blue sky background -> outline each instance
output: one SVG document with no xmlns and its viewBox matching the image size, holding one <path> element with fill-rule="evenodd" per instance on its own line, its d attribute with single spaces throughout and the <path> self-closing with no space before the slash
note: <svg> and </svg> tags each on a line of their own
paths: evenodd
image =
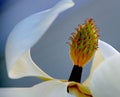
<svg viewBox="0 0 120 97">
<path fill-rule="evenodd" d="M 120 42 L 119 44 L 120 38 L 119 39 L 120 33 L 119 28 L 120 24 L 120 20 L 119 19 L 120 15 L 119 11 L 120 7 L 120 1 L 118 0 L 74 0 L 74 1 L 76 5 L 72 8 L 68 10 L 61 14 L 51 26 L 48 30 L 47 32 L 37 44 L 33 47 L 31 51 L 33 60 L 45 71 L 52 76 L 56 78 L 64 79 L 68 79 L 72 68 L 72 62 L 70 61 L 69 54 L 69 46 L 65 43 L 67 42 L 71 32 L 73 32 L 77 25 L 84 22 L 87 18 L 93 18 L 95 21 L 100 31 L 99 33 L 100 37 L 101 40 L 105 41 L 110 44 L 114 47 L 119 51 L 120 51 Z M 6 41 L 9 34 L 15 25 L 20 21 L 26 17 L 34 13 L 47 9 L 51 7 L 59 1 L 60 0 L 1 0 L 0 3 L 0 86 L 3 87 L 30 86 L 35 85 L 35 84 L 40 82 L 40 80 L 36 78 L 29 77 L 15 80 L 9 79 L 7 75 L 6 66 L 4 57 L 4 53 Z M 90 65 L 91 63 L 85 67 L 83 74 L 83 80 L 85 80 L 89 73 Z"/>
</svg>

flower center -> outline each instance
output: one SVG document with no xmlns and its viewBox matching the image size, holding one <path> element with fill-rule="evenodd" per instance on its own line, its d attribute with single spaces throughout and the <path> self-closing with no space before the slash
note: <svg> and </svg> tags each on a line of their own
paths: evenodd
<svg viewBox="0 0 120 97">
<path fill-rule="evenodd" d="M 71 37 L 70 38 L 71 42 L 70 43 L 70 56 L 74 64 L 79 66 L 82 67 L 87 63 L 88 63 L 90 59 L 91 59 L 95 52 L 98 47 L 98 30 L 95 25 L 95 24 L 91 18 L 87 20 L 86 20 L 84 24 L 80 25 L 79 24 L 79 28 L 76 28 L 76 32 L 73 32 Z"/>
<path fill-rule="evenodd" d="M 72 81 L 77 81 L 78 83 L 78 77 L 80 81 L 82 70 L 82 69 L 85 65 L 86 64 L 90 61 L 98 47 L 98 31 L 97 27 L 96 27 L 94 22 L 93 19 L 89 18 L 91 19 L 87 19 L 84 24 L 79 25 L 79 27 L 75 29 L 76 31 L 72 33 L 72 34 L 69 39 L 70 39 L 69 45 L 70 47 L 70 56 L 72 61 L 74 65 L 74 67 L 69 80 Z"/>
</svg>

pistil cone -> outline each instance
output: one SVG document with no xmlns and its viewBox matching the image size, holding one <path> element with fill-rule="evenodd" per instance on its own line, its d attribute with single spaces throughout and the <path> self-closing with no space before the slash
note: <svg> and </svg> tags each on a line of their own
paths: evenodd
<svg viewBox="0 0 120 97">
<path fill-rule="evenodd" d="M 70 56 L 72 61 L 74 65 L 76 65 L 80 67 L 84 67 L 84 65 L 88 63 L 93 56 L 98 47 L 98 30 L 92 18 L 88 19 L 87 19 L 84 24 L 77 26 L 79 27 L 75 29 L 76 31 L 72 33 L 72 34 L 69 39 L 70 39 L 70 44 L 69 42 L 70 48 Z"/>
</svg>

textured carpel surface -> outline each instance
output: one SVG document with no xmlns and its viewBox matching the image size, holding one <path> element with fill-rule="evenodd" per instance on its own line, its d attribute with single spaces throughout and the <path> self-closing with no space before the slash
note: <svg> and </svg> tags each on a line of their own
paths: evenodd
<svg viewBox="0 0 120 97">
<path fill-rule="evenodd" d="M 69 42 L 70 48 L 70 56 L 74 64 L 74 65 L 78 65 L 78 66 L 82 67 L 87 63 L 88 63 L 90 59 L 91 59 L 95 52 L 98 47 L 98 31 L 97 27 L 96 27 L 94 22 L 93 19 L 89 18 L 91 19 L 87 19 L 84 24 L 80 25 L 77 25 L 80 27 L 76 28 L 76 31 L 72 33 L 72 34 L 69 39 L 70 39 L 70 44 Z"/>
</svg>

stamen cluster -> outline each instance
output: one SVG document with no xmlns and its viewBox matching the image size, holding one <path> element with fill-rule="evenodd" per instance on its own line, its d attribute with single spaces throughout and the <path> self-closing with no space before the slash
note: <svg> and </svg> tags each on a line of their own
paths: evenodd
<svg viewBox="0 0 120 97">
<path fill-rule="evenodd" d="M 92 18 L 88 19 L 87 19 L 84 24 L 80 25 L 78 25 L 78 28 L 75 28 L 76 31 L 72 33 L 72 34 L 69 39 L 70 39 L 70 44 L 69 42 L 70 48 L 70 56 L 74 64 L 79 66 L 82 67 L 87 63 L 88 63 L 90 59 L 91 59 L 95 52 L 98 47 L 98 30 Z"/>
</svg>

